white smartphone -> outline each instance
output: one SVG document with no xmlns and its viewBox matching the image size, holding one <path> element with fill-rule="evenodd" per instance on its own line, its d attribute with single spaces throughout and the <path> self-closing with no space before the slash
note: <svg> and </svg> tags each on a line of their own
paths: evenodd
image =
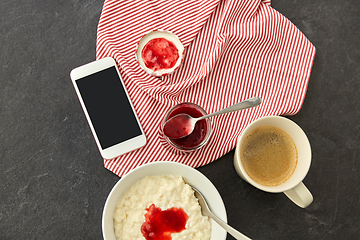
<svg viewBox="0 0 360 240">
<path fill-rule="evenodd" d="M 124 84 L 120 76 L 114 60 L 110 56 L 79 67 L 72 70 L 70 76 L 92 132 L 98 147 L 103 158 L 110 159 L 139 148 L 146 144 L 146 137 L 144 133 L 129 97 Z"/>
</svg>

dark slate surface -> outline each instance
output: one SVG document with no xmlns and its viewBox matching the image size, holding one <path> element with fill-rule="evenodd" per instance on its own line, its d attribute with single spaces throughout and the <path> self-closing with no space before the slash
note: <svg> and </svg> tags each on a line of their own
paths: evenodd
<svg viewBox="0 0 360 240">
<path fill-rule="evenodd" d="M 46 1 L 2 0 L 0 4 L 0 212 L 0 239 L 101 239 L 101 216 L 106 197 L 119 177 L 105 169 L 68 75 L 71 69 L 95 59 L 96 30 L 103 3 L 99 0 Z M 253 188 L 238 177 L 232 165 L 233 151 L 199 170 L 207 176 L 218 189 L 226 206 L 229 224 L 254 239 L 360 239 L 360 163 L 359 159 L 360 149 L 360 2 L 356 0 L 302 0 L 273 0 L 272 6 L 291 20 L 310 40 L 318 48 L 305 101 L 300 112 L 291 118 L 301 126 L 308 135 L 313 151 L 313 160 L 311 168 L 304 182 L 314 195 L 314 202 L 306 209 L 298 208 L 282 194 L 269 194 Z"/>
</svg>

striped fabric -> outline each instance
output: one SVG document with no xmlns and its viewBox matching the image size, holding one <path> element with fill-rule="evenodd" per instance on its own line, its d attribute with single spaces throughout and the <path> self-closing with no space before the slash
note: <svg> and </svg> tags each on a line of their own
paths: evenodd
<svg viewBox="0 0 360 240">
<path fill-rule="evenodd" d="M 148 143 L 145 147 L 110 160 L 104 160 L 105 167 L 121 177 L 141 164 L 158 161 L 173 161 L 196 167 L 207 164 L 219 158 L 234 148 L 238 137 L 249 123 L 263 116 L 274 115 L 294 115 L 300 110 L 305 96 L 315 52 L 315 48 L 303 34 L 286 18 L 270 6 L 270 0 L 121 0 L 105 0 L 98 28 L 97 43 L 97 59 L 110 56 L 117 61 L 120 72 L 146 135 Z M 167 109 L 181 102 L 192 102 L 202 106 L 208 114 L 254 96 L 262 97 L 263 103 L 255 108 L 212 117 L 213 131 L 211 139 L 204 148 L 187 154 L 179 154 L 169 149 L 159 136 L 159 127 Z M 170 75 L 160 79 L 146 74 L 138 65 L 134 55 L 137 42 L 147 32 L 156 29 L 168 30 L 178 35 L 185 47 L 185 54 L 183 63 L 180 68 Z"/>
</svg>

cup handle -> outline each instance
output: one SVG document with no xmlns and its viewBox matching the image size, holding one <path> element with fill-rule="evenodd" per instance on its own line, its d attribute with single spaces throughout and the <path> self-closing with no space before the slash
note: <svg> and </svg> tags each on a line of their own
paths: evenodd
<svg viewBox="0 0 360 240">
<path fill-rule="evenodd" d="M 309 190 L 306 187 L 301 181 L 297 186 L 284 192 L 285 195 L 297 205 L 302 208 L 305 208 L 311 204 L 313 200 L 313 197 Z"/>
</svg>

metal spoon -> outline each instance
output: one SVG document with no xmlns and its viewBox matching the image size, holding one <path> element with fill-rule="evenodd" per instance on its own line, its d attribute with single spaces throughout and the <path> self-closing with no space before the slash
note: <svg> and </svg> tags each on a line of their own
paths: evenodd
<svg viewBox="0 0 360 240">
<path fill-rule="evenodd" d="M 187 114 L 179 114 L 166 121 L 163 129 L 166 136 L 173 139 L 177 139 L 185 137 L 189 135 L 193 132 L 196 122 L 210 117 L 222 114 L 250 108 L 257 106 L 263 101 L 258 97 L 253 97 L 255 98 L 248 99 L 236 104 L 224 109 L 218 111 L 198 118 L 194 118 Z"/>
<path fill-rule="evenodd" d="M 201 207 L 202 214 L 211 218 L 227 231 L 230 234 L 236 239 L 239 240 L 249 240 L 251 239 L 247 237 L 230 226 L 224 222 L 219 218 L 212 213 L 207 204 L 206 201 L 203 196 L 196 188 L 192 187 L 192 188 L 194 191 L 195 196 L 198 200 Z"/>
</svg>

